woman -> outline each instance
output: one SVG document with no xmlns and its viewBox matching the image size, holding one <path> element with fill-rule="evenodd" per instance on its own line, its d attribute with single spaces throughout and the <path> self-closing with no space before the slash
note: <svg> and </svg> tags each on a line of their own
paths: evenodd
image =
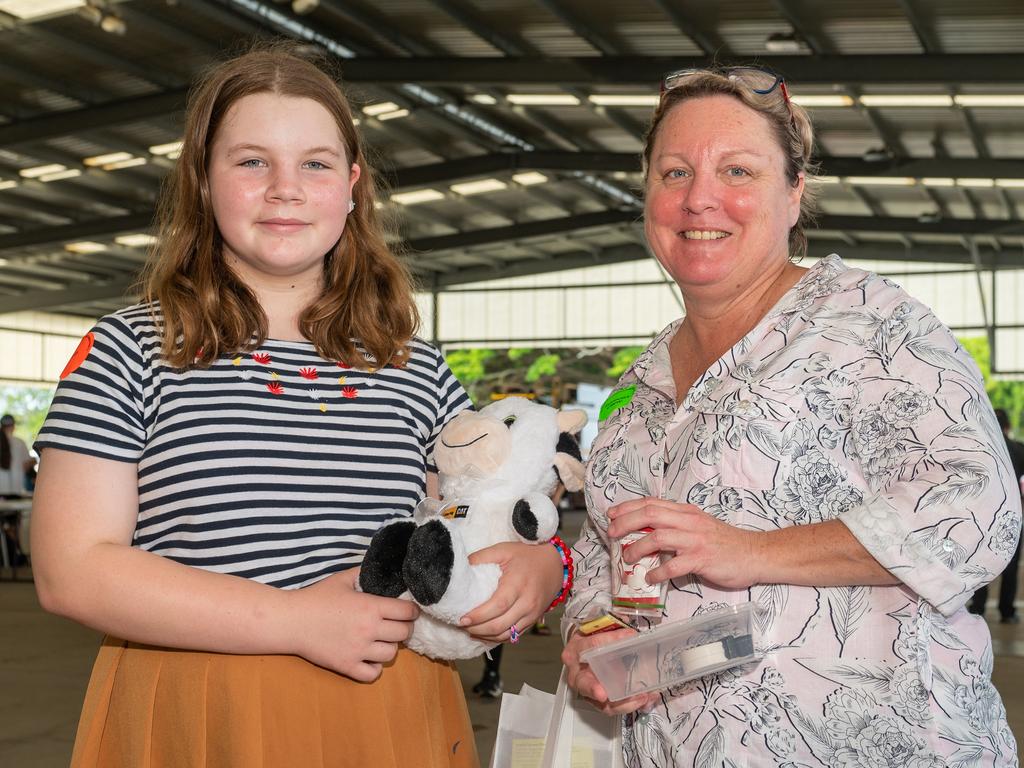
<svg viewBox="0 0 1024 768">
<path fill-rule="evenodd" d="M 27 490 L 26 481 L 26 475 L 35 465 L 35 459 L 31 457 L 25 442 L 14 435 L 15 419 L 11 414 L 4 414 L 0 419 L 0 498 L 5 497 L 12 498 L 26 495 Z"/>
<path fill-rule="evenodd" d="M 442 766 L 476 766 L 473 734 L 456 670 L 400 648 L 417 614 L 413 603 L 356 592 L 357 567 L 375 530 L 396 517 L 407 516 L 437 478 L 427 473 L 435 437 L 469 401 L 435 348 L 414 337 L 417 315 L 408 276 L 386 244 L 376 217 L 373 180 L 346 100 L 332 77 L 286 49 L 271 47 L 222 63 L 205 76 L 189 99 L 183 147 L 161 210 L 160 239 L 147 273 L 147 302 L 101 319 L 68 364 L 38 442 L 45 455 L 36 494 L 33 548 L 36 585 L 42 606 L 107 633 L 86 696 L 72 764 L 76 766 Z M 509 544 L 484 554 L 505 571 L 496 595 L 466 622 L 474 634 L 503 640 L 512 624 L 535 620 L 559 586 L 556 549 Z"/>
<path fill-rule="evenodd" d="M 1016 749 L 999 696 L 991 684 L 992 650 L 986 624 L 963 609 L 973 590 L 999 573 L 1012 552 L 1020 526 L 1020 507 L 1002 440 L 975 364 L 931 312 L 892 283 L 829 256 L 808 270 L 793 263 L 806 246 L 802 228 L 811 208 L 805 187 L 813 138 L 807 113 L 790 102 L 781 78 L 758 69 L 732 68 L 681 72 L 667 79 L 644 149 L 646 234 L 653 252 L 682 290 L 687 313 L 658 336 L 620 381 L 619 409 L 609 414 L 591 451 L 586 488 L 590 515 L 577 549 L 576 587 L 566 615 L 579 621 L 609 609 L 609 541 L 648 527 L 654 530 L 629 548 L 628 562 L 661 551 L 665 562 L 648 575 L 648 583 L 669 582 L 666 619 L 679 619 L 750 600 L 755 604 L 759 662 L 647 695 L 612 703 L 579 655 L 586 648 L 626 636 L 628 629 L 587 638 L 573 633 L 563 653 L 571 685 L 609 714 L 625 713 L 625 760 L 628 766 L 875 766 L 1016 765 Z"/>
</svg>

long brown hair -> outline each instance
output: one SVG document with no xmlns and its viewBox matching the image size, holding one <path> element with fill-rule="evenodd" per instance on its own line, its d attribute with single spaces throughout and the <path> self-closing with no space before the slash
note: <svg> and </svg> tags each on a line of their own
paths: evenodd
<svg viewBox="0 0 1024 768">
<path fill-rule="evenodd" d="M 158 214 L 159 241 L 154 247 L 143 276 L 143 294 L 148 302 L 158 302 L 162 320 L 162 354 L 174 367 L 207 366 L 221 355 L 255 349 L 267 339 L 268 320 L 256 297 L 222 259 L 222 240 L 213 215 L 207 169 L 209 150 L 219 126 L 232 105 L 248 95 L 267 92 L 292 97 L 310 98 L 322 105 L 333 117 L 344 142 L 348 163 L 359 163 L 362 173 L 353 191 L 354 211 L 349 214 L 340 240 L 324 257 L 322 293 L 300 314 L 300 330 L 322 357 L 362 368 L 369 364 L 355 346 L 360 343 L 378 367 L 403 361 L 419 322 L 410 275 L 386 242 L 375 205 L 376 187 L 373 173 L 366 160 L 347 100 L 336 82 L 317 64 L 296 54 L 294 45 L 278 43 L 263 46 L 215 66 L 195 86 L 189 96 L 181 154 L 162 193 Z"/>
<path fill-rule="evenodd" d="M 714 95 L 729 95 L 766 117 L 772 128 L 773 137 L 783 152 L 787 179 L 793 187 L 798 183 L 799 173 L 805 173 L 805 181 L 810 181 L 817 172 L 817 167 L 811 160 L 814 143 L 813 127 L 806 110 L 786 99 L 780 87 L 761 95 L 742 81 L 728 76 L 733 67 L 717 67 L 689 72 L 681 82 L 663 93 L 645 137 L 643 152 L 643 170 L 646 177 L 654 144 L 664 119 L 675 106 L 690 99 Z M 796 260 L 805 254 L 807 249 L 806 228 L 812 223 L 817 210 L 816 203 L 817 187 L 813 184 L 805 183 L 798 220 L 789 233 L 790 258 Z"/>
</svg>

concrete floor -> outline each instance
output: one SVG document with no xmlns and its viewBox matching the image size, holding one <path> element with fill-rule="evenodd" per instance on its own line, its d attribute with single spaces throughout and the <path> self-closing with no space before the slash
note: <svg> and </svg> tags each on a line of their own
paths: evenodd
<svg viewBox="0 0 1024 768">
<path fill-rule="evenodd" d="M 39 608 L 31 582 L 0 581 L 0 768 L 62 768 L 68 764 L 81 703 L 100 635 L 66 620 L 46 614 Z M 1024 625 L 999 625 L 994 603 L 998 589 L 990 590 L 989 620 L 996 653 L 994 679 L 1009 712 L 1010 725 L 1016 735 L 1024 732 Z M 506 691 L 518 692 L 524 682 L 538 689 L 553 692 L 559 678 L 561 641 L 556 634 L 546 637 L 527 634 L 517 646 L 506 646 L 501 671 Z M 467 696 L 482 765 L 487 768 L 501 701 L 480 699 L 469 691 L 482 675 L 482 661 L 476 659 L 459 665 Z M 548 622 L 557 629 L 559 616 L 557 611 Z M 571 512 L 567 523 L 579 525 L 575 514 Z M 29 577 L 27 569 L 20 569 L 20 579 Z"/>
</svg>

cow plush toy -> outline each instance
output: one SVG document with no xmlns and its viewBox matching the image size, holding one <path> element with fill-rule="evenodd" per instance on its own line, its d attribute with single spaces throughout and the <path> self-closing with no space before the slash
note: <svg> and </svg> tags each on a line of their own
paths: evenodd
<svg viewBox="0 0 1024 768">
<path fill-rule="evenodd" d="M 557 529 L 558 515 L 550 496 L 560 480 L 570 492 L 582 488 L 583 467 L 576 435 L 586 422 L 586 413 L 580 410 L 561 411 L 520 397 L 507 397 L 476 412 L 463 411 L 442 429 L 434 450 L 443 501 L 427 499 L 418 506 L 413 519 L 391 523 L 375 533 L 360 571 L 360 588 L 367 593 L 393 597 L 410 596 L 422 609 L 407 647 L 417 652 L 438 659 L 472 658 L 494 646 L 475 639 L 457 625 L 458 619 L 493 595 L 502 572 L 497 564 L 470 565 L 469 554 L 496 543 L 515 540 L 546 545 Z"/>
</svg>

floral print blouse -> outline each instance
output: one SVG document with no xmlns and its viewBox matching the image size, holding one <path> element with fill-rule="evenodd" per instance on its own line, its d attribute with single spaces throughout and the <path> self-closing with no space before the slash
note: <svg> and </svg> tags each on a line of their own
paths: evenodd
<svg viewBox="0 0 1024 768">
<path fill-rule="evenodd" d="M 721 590 L 692 577 L 672 580 L 665 612 L 670 619 L 690 617 L 726 604 L 754 603 L 758 662 L 664 690 L 655 709 L 624 718 L 624 758 L 628 767 L 939 768 L 943 766 L 1017 766 L 1016 747 L 1000 696 L 991 683 L 993 656 L 987 624 L 963 608 L 976 588 L 998 576 L 1013 552 L 1021 527 L 1020 498 L 1000 431 L 974 362 L 932 312 L 889 280 L 845 265 L 834 254 L 814 265 L 753 330 L 697 380 L 677 409 L 667 346 L 680 321 L 666 328 L 621 378 L 619 387 L 636 386 L 632 400 L 608 416 L 591 450 L 586 483 L 589 517 L 575 551 L 578 575 L 566 616 L 584 620 L 609 610 L 608 512 L 610 505 L 651 495 L 696 505 L 722 520 L 747 529 L 764 530 L 841 519 L 870 553 L 903 583 L 897 586 L 811 587 L 767 583 L 744 590 Z"/>
</svg>

